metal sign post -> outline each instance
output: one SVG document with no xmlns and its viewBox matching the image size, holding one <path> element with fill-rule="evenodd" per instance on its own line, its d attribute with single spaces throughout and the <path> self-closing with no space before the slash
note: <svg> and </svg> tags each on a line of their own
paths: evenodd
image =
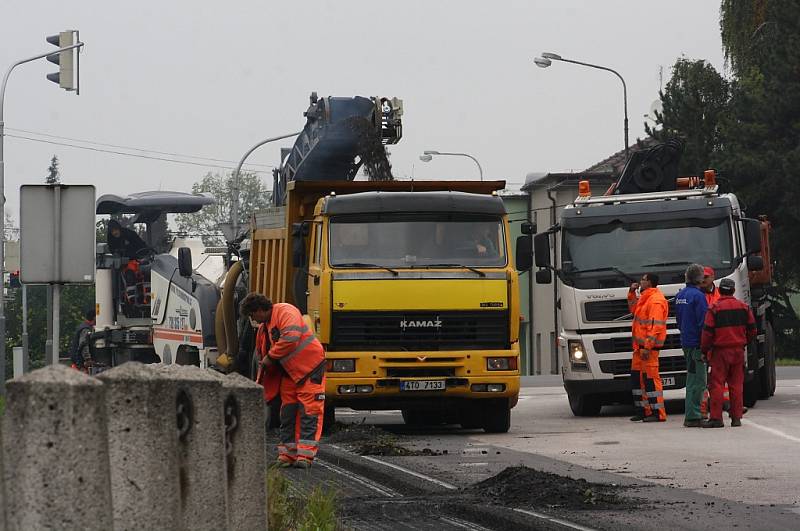
<svg viewBox="0 0 800 531">
<path fill-rule="evenodd" d="M 20 243 L 21 281 L 25 284 L 48 284 L 52 294 L 51 314 L 52 318 L 50 346 L 48 363 L 58 364 L 60 352 L 60 303 L 62 284 L 90 284 L 94 282 L 95 265 L 95 188 L 90 185 L 57 185 L 23 185 L 20 190 Z"/>
</svg>

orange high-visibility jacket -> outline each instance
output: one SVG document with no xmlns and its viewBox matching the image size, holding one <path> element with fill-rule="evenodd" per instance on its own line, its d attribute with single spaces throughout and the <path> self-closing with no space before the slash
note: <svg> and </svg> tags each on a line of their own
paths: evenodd
<svg viewBox="0 0 800 531">
<path fill-rule="evenodd" d="M 650 288 L 645 290 L 636 302 L 634 292 L 628 292 L 628 301 L 632 308 L 633 319 L 632 326 L 633 350 L 659 351 L 663 348 L 666 337 L 667 329 L 666 325 L 669 309 L 667 301 L 659 289 L 655 288 Z"/>
<path fill-rule="evenodd" d="M 286 303 L 277 303 L 273 305 L 271 318 L 267 326 L 271 345 L 267 355 L 275 362 L 279 363 L 284 372 L 296 383 L 301 382 L 325 362 L 325 354 L 322 346 L 314 334 L 305 323 L 299 310 L 293 305 Z"/>
<path fill-rule="evenodd" d="M 720 296 L 719 289 L 715 287 L 712 293 L 706 293 L 706 299 L 708 308 L 709 308 L 720 299 Z"/>
</svg>

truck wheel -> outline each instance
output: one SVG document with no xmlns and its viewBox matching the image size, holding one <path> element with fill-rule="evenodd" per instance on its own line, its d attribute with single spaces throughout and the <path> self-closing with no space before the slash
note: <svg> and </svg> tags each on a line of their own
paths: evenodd
<svg viewBox="0 0 800 531">
<path fill-rule="evenodd" d="M 749 382 L 745 381 L 743 388 L 743 404 L 745 407 L 752 408 L 757 403 L 760 392 L 760 379 L 758 374 L 755 374 Z"/>
<path fill-rule="evenodd" d="M 487 408 L 484 415 L 483 429 L 487 433 L 507 433 L 510 428 L 511 411 L 506 402 L 504 402 L 493 407 Z"/>
<path fill-rule="evenodd" d="M 277 399 L 269 404 L 265 404 L 267 420 L 266 425 L 267 429 L 270 430 L 278 429 L 280 426 L 280 412 L 281 404 L 279 399 Z"/>
<path fill-rule="evenodd" d="M 582 395 L 568 394 L 568 400 L 572 413 L 576 416 L 588 417 L 589 416 L 596 416 L 601 412 L 602 404 L 598 396 L 590 394 Z"/>
<path fill-rule="evenodd" d="M 765 332 L 764 364 L 758 372 L 759 388 L 758 399 L 762 400 L 766 400 L 774 394 L 775 384 L 775 357 L 773 338 L 771 325 L 767 324 Z"/>
<path fill-rule="evenodd" d="M 326 405 L 324 409 L 323 428 L 323 435 L 329 435 L 331 432 L 336 422 L 335 417 L 335 407 Z"/>
</svg>

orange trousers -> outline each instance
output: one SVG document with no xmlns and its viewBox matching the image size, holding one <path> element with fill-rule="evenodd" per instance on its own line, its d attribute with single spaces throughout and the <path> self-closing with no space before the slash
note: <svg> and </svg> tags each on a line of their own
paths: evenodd
<svg viewBox="0 0 800 531">
<path fill-rule="evenodd" d="M 309 378 L 299 385 L 287 376 L 283 375 L 280 384 L 281 407 L 280 412 L 280 441 L 278 447 L 278 458 L 283 461 L 292 462 L 303 459 L 312 461 L 316 455 L 323 426 L 325 395 L 325 376 L 317 384 Z"/>
<path fill-rule="evenodd" d="M 634 403 L 634 406 L 643 410 L 645 416 L 658 415 L 660 421 L 665 421 L 667 417 L 664 403 L 662 382 L 659 374 L 658 351 L 651 351 L 647 360 L 642 359 L 640 351 L 636 349 L 633 353 L 631 368 L 630 380 Z"/>
</svg>

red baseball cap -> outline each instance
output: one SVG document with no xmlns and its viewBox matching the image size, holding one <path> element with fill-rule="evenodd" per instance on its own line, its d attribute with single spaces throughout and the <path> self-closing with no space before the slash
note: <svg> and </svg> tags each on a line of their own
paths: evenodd
<svg viewBox="0 0 800 531">
<path fill-rule="evenodd" d="M 706 266 L 703 271 L 704 272 L 704 276 L 710 277 L 714 277 L 715 275 L 713 268 Z"/>
</svg>

